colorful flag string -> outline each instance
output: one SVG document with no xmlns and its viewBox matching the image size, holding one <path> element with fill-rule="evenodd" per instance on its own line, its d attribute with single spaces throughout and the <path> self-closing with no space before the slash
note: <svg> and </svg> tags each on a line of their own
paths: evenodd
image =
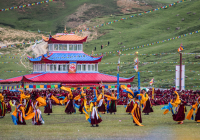
<svg viewBox="0 0 200 140">
<path fill-rule="evenodd" d="M 95 28 L 100 27 L 107 25 L 111 25 L 112 24 L 120 21 L 129 19 L 137 16 L 142 16 L 140 15 L 146 14 L 157 11 L 162 9 L 166 9 L 166 8 L 174 6 L 178 4 L 179 3 L 181 3 L 186 1 L 188 0 L 180 0 L 182 1 L 178 1 L 173 3 L 166 6 L 162 6 L 162 7 L 147 11 L 141 13 L 135 14 L 131 16 L 119 19 L 119 20 L 112 21 L 107 23 L 100 24 L 92 27 L 87 28 L 77 31 L 71 32 L 73 33 L 82 32 L 90 30 Z"/>
<path fill-rule="evenodd" d="M 151 73 L 157 72 L 155 73 L 160 72 L 175 72 L 175 70 L 160 70 L 156 71 L 138 71 L 141 72 L 148 73 L 146 72 Z M 115 73 L 115 74 L 118 72 L 114 71 L 108 71 L 110 72 L 106 71 L 100 71 L 100 73 L 104 73 L 108 74 L 111 73 Z M 130 74 L 131 73 L 135 73 L 135 71 L 121 71 L 118 73 L 125 73 Z M 197 73 L 200 72 L 200 71 L 189 70 L 185 70 L 185 71 Z"/>
<path fill-rule="evenodd" d="M 146 64 L 165 64 L 163 63 L 169 64 L 170 63 L 171 64 L 175 63 L 173 64 L 177 64 L 181 62 L 139 62 L 139 63 Z M 200 63 L 196 62 L 182 62 L 184 64 L 200 64 Z M 134 62 L 122 62 L 119 64 L 123 64 L 121 65 L 126 64 L 134 64 Z M 105 63 L 102 62 L 98 64 L 109 64 L 107 65 L 113 64 L 117 64 L 119 63 L 114 63 L 110 62 L 111 63 Z"/>
<path fill-rule="evenodd" d="M 38 44 L 42 42 L 44 40 L 33 40 L 35 41 L 31 41 L 20 43 L 19 43 L 12 45 L 5 46 L 1 46 L 0 49 L 11 47 L 16 47 L 17 45 L 21 45 L 34 43 Z"/>
<path fill-rule="evenodd" d="M 54 1 L 56 0 L 45 0 L 47 1 L 35 2 L 37 3 L 28 4 L 20 6 L 10 7 L 11 8 L 0 9 L 0 11 L 8 11 L 12 9 L 15 9 L 27 7 L 31 6 L 38 5 L 50 2 Z"/>
<path fill-rule="evenodd" d="M 151 46 L 156 44 L 163 43 L 167 41 L 170 41 L 181 38 L 182 37 L 184 37 L 190 35 L 195 34 L 200 32 L 200 30 L 192 32 L 185 34 L 183 34 L 183 35 L 171 38 L 165 40 L 159 41 L 152 43 L 139 46 L 130 48 L 122 49 L 118 51 L 108 52 L 101 53 L 95 54 L 92 55 L 96 56 L 103 55 L 107 54 L 105 55 L 113 53 L 118 53 L 119 51 L 123 52 L 121 51 L 127 51 L 133 49 L 143 48 L 147 46 Z M 123 55 L 122 53 L 121 55 Z"/>
</svg>

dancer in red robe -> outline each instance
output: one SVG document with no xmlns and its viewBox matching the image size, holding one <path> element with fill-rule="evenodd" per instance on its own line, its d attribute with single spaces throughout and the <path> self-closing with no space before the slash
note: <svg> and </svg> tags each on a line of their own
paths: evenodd
<svg viewBox="0 0 200 140">
<path fill-rule="evenodd" d="M 54 96 L 53 95 L 53 94 L 48 91 L 50 90 L 47 90 L 46 96 L 44 98 L 46 101 L 46 106 L 44 108 L 44 113 L 47 113 L 49 116 L 51 112 L 52 114 L 52 103 L 51 98 L 53 100 L 58 104 L 59 104 L 59 100 Z"/>
</svg>

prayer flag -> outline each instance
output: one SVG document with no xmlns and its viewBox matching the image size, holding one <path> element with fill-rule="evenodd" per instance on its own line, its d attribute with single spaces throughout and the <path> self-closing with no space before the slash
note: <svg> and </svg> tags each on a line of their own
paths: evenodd
<svg viewBox="0 0 200 140">
<path fill-rule="evenodd" d="M 182 51 L 184 48 L 182 44 L 182 42 L 179 48 L 178 47 L 178 52 Z"/>
<path fill-rule="evenodd" d="M 149 84 L 152 85 L 154 82 L 154 77 L 150 82 Z"/>
</svg>

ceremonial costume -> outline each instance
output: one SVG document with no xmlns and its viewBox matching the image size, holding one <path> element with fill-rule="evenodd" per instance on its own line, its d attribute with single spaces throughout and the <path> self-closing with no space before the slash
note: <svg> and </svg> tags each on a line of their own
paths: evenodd
<svg viewBox="0 0 200 140">
<path fill-rule="evenodd" d="M 131 112 L 133 119 L 133 123 L 134 123 L 139 126 L 144 126 L 140 124 L 143 122 L 142 121 L 141 113 L 140 102 L 139 100 L 135 98 L 134 105 L 134 107 Z"/>
<path fill-rule="evenodd" d="M 59 104 L 59 100 L 55 97 L 54 97 L 52 93 L 49 93 L 47 92 L 45 97 L 44 98 L 46 101 L 46 106 L 44 108 L 44 113 L 48 113 L 49 116 L 51 112 L 52 114 L 52 104 L 51 99 L 52 99 L 58 104 Z"/>
<path fill-rule="evenodd" d="M 187 114 L 186 119 L 190 120 L 192 118 L 193 120 L 193 110 L 195 110 L 195 121 L 199 123 L 200 123 L 200 96 L 199 96 L 196 101 L 196 102 L 192 107 L 188 113 L 188 116 Z"/>
<path fill-rule="evenodd" d="M 93 100 L 91 101 L 90 102 L 89 106 L 90 104 L 89 111 L 87 106 L 85 102 L 83 113 L 84 112 L 86 117 L 86 121 L 87 119 L 91 124 L 93 128 L 95 124 L 98 128 L 99 125 L 98 124 L 102 121 L 101 117 L 98 112 L 97 105 L 96 107 L 97 101 L 97 99 L 95 90 L 94 89 L 94 94 L 95 96 Z M 88 112 L 90 112 L 90 116 L 89 117 Z"/>
<path fill-rule="evenodd" d="M 109 101 L 108 106 L 108 110 L 110 113 L 111 114 L 117 112 L 116 106 L 117 96 L 116 98 L 114 93 L 111 93 L 111 96 L 107 95 L 103 95 L 108 98 L 107 100 Z"/>
<path fill-rule="evenodd" d="M 60 88 L 63 90 L 65 90 L 69 92 L 68 96 L 66 96 L 66 97 L 62 102 L 61 100 L 61 104 L 65 104 L 66 103 L 65 111 L 68 115 L 69 114 L 76 112 L 75 109 L 73 96 L 72 92 L 70 88 L 62 87 Z"/>
<path fill-rule="evenodd" d="M 21 91 L 20 98 L 20 104 L 23 104 L 22 100 L 23 102 L 24 100 L 25 112 L 26 113 L 28 113 L 29 107 L 31 106 L 30 95 L 25 95 L 23 91 L 19 89 L 20 93 Z"/>
<path fill-rule="evenodd" d="M 134 100 L 133 103 L 133 109 L 131 111 L 132 116 L 133 120 L 133 124 L 134 123 L 138 126 L 144 126 L 140 123 L 142 123 L 141 113 L 140 102 L 138 98 L 139 92 L 137 91 L 136 90 L 133 94 L 133 91 L 125 86 L 123 85 L 121 85 L 121 88 L 125 90 L 122 91 L 129 94 L 129 98 L 131 95 Z"/>
<path fill-rule="evenodd" d="M 6 105 L 4 101 L 4 97 L 1 93 L 0 96 L 0 116 L 2 119 L 5 115 L 6 111 Z"/>
<path fill-rule="evenodd" d="M 106 111 L 106 107 L 104 97 L 104 89 L 102 86 L 102 93 L 98 96 L 97 100 L 98 106 L 98 112 L 100 112 L 105 113 Z"/>
<path fill-rule="evenodd" d="M 151 105 L 149 97 L 147 93 L 148 92 L 147 89 L 142 89 L 143 93 L 144 94 L 140 94 L 138 95 L 142 96 L 141 103 L 143 106 L 143 114 L 144 112 L 146 116 L 147 115 L 151 112 L 153 112 L 152 105 Z"/>
<path fill-rule="evenodd" d="M 31 97 L 31 107 L 30 105 L 29 110 L 27 114 L 28 115 L 33 112 L 35 113 L 34 117 L 32 119 L 32 124 L 35 125 L 40 125 L 44 124 L 44 120 L 43 120 L 41 112 L 39 108 L 39 107 L 46 106 L 46 102 L 42 97 L 38 97 L 37 95 L 32 94 Z"/>
<path fill-rule="evenodd" d="M 171 111 L 172 112 L 172 116 L 174 121 L 178 122 L 178 124 L 183 124 L 183 120 L 185 120 L 185 108 L 184 103 L 182 103 L 179 97 L 179 94 L 175 91 L 174 90 L 175 96 L 175 98 L 169 102 L 168 106 L 165 106 L 161 109 L 168 109 L 166 110 L 165 110 L 164 114 L 168 113 L 168 111 Z M 175 112 L 174 112 L 172 107 L 175 107 Z"/>
<path fill-rule="evenodd" d="M 128 93 L 128 96 L 129 100 L 126 107 L 126 111 L 127 113 L 131 113 L 131 111 L 132 111 L 134 106 L 134 102 L 133 95 L 130 93 Z"/>
<path fill-rule="evenodd" d="M 16 125 L 26 125 L 25 119 L 26 120 L 32 119 L 35 115 L 35 113 L 31 112 L 30 113 L 30 114 L 26 116 L 25 114 L 25 110 L 22 104 L 19 103 L 19 101 L 17 101 L 16 107 L 14 112 L 13 112 L 11 116 L 12 116 L 13 123 Z"/>
</svg>

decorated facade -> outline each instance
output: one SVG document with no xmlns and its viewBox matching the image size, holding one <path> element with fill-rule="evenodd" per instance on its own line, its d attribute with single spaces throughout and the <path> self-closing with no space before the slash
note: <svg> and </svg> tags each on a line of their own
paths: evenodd
<svg viewBox="0 0 200 140">
<path fill-rule="evenodd" d="M 43 40 L 48 43 L 48 49 L 47 53 L 41 56 L 34 58 L 28 56 L 29 61 L 33 64 L 33 73 L 31 74 L 21 76 L 0 81 L 1 88 L 5 89 L 8 88 L 12 89 L 19 88 L 25 88 L 29 89 L 36 88 L 59 88 L 62 86 L 78 87 L 82 86 L 86 88 L 91 87 L 97 87 L 103 83 L 106 87 L 111 88 L 116 87 L 117 80 L 116 76 L 109 75 L 98 72 L 98 64 L 101 60 L 103 56 L 95 57 L 88 55 L 83 52 L 83 43 L 87 41 L 87 37 L 81 37 L 74 34 L 67 34 L 63 33 L 61 34 L 57 34 L 53 36 L 43 37 Z M 133 80 L 135 76 L 128 78 L 119 78 L 120 85 L 121 84 L 129 85 Z"/>
</svg>

